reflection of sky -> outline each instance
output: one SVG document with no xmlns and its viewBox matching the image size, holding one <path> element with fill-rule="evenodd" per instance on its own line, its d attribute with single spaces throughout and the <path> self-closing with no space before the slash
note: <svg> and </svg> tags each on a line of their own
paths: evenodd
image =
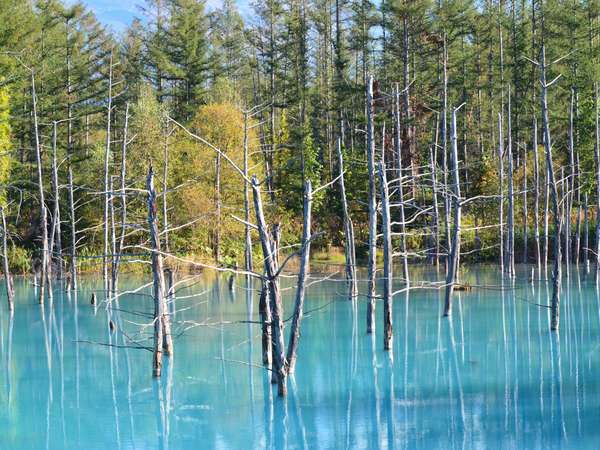
<svg viewBox="0 0 600 450">
<path fill-rule="evenodd" d="M 143 0 L 79 0 L 94 12 L 100 22 L 110 27 L 115 31 L 120 32 L 124 31 L 127 26 L 131 24 L 132 20 L 136 17 L 143 18 L 141 11 L 138 5 L 142 5 L 146 2 Z M 236 0 L 243 16 L 247 17 L 249 10 L 249 5 L 250 0 Z M 207 0 L 206 2 L 209 10 L 210 9 L 220 6 L 222 0 Z M 67 0 L 67 4 L 74 4 L 78 0 Z"/>
</svg>

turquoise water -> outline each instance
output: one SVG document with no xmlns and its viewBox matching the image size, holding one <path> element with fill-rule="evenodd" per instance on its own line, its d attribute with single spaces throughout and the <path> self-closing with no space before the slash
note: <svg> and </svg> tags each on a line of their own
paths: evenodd
<svg viewBox="0 0 600 450">
<path fill-rule="evenodd" d="M 456 295 L 452 321 L 439 317 L 443 291 L 415 290 L 394 300 L 394 348 L 391 354 L 382 351 L 381 322 L 382 305 L 377 305 L 378 331 L 374 337 L 365 334 L 365 303 L 361 298 L 356 305 L 344 299 L 344 284 L 338 279 L 312 285 L 308 293 L 297 370 L 289 385 L 289 396 L 285 401 L 278 398 L 261 365 L 259 326 L 239 321 L 257 320 L 257 297 L 248 296 L 244 278 L 236 279 L 234 293 L 229 292 L 227 276 L 206 275 L 189 281 L 189 287 L 178 291 L 175 319 L 175 356 L 165 366 L 161 380 L 151 378 L 151 352 L 132 346 L 148 345 L 151 334 L 146 314 L 152 311 L 151 299 L 142 293 L 123 296 L 112 314 L 131 340 L 109 332 L 106 309 L 101 303 L 95 312 L 89 301 L 92 290 L 100 285 L 85 279 L 76 298 L 55 290 L 53 307 L 40 308 L 29 280 L 18 280 L 15 316 L 9 321 L 2 284 L 0 316 L 0 449 L 96 449 L 411 448 L 431 449 L 454 448 L 598 448 L 600 435 L 600 319 L 599 296 L 593 276 L 572 270 L 563 295 L 560 335 L 550 335 L 548 309 L 537 304 L 548 304 L 546 282 L 529 282 L 524 270 L 514 283 L 501 281 L 495 268 L 464 269 L 462 280 L 481 287 Z M 413 277 L 432 280 L 442 276 L 420 269 Z M 133 288 L 148 280 L 129 278 L 123 287 Z M 291 311 L 291 290 L 287 290 L 286 311 Z"/>
</svg>

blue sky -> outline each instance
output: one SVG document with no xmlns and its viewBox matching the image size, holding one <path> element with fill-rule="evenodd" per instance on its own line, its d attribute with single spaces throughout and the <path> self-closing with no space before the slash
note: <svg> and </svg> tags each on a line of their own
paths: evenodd
<svg viewBox="0 0 600 450">
<path fill-rule="evenodd" d="M 111 27 L 114 31 L 121 32 L 130 24 L 135 17 L 141 17 L 141 12 L 137 5 L 143 4 L 145 0 L 80 0 L 93 11 L 100 22 Z M 250 0 L 238 0 L 237 2 L 241 9 L 247 11 L 247 5 Z M 208 8 L 215 7 L 220 5 L 220 0 L 207 0 Z M 75 3 L 77 0 L 67 0 L 67 3 Z"/>
</svg>

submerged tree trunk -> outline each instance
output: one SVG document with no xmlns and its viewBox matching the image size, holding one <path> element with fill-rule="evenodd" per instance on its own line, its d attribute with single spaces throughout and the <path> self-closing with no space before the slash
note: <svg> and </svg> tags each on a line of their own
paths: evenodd
<svg viewBox="0 0 600 450">
<path fill-rule="evenodd" d="M 109 203 L 110 199 L 109 184 L 109 168 L 111 145 L 112 98 L 113 80 L 113 55 L 111 50 L 109 62 L 108 96 L 107 113 L 106 138 L 104 160 L 104 202 L 103 229 L 104 233 L 103 246 L 103 256 L 102 260 L 104 289 L 104 293 L 105 297 L 109 297 L 110 286 L 108 274 L 109 248 Z"/>
<path fill-rule="evenodd" d="M 453 230 L 451 251 L 449 257 L 449 262 L 447 271 L 445 297 L 444 316 L 450 316 L 451 312 L 451 299 L 457 277 L 460 249 L 461 204 L 461 197 L 458 160 L 458 150 L 456 124 L 456 115 L 457 109 L 454 108 L 452 114 L 452 156 L 453 178 L 453 193 L 454 225 Z"/>
<path fill-rule="evenodd" d="M 560 212 L 558 194 L 553 168 L 551 139 L 550 132 L 548 113 L 547 90 L 548 86 L 546 80 L 545 45 L 542 45 L 542 56 L 540 64 L 542 92 L 541 101 L 544 135 L 544 140 L 548 180 L 551 192 L 552 208 L 554 223 L 554 258 L 553 281 L 553 290 L 551 304 L 551 331 L 557 331 L 559 327 L 560 313 L 560 299 L 562 259 L 561 250 L 562 218 Z"/>
<path fill-rule="evenodd" d="M 396 84 L 395 103 L 396 107 L 395 122 L 396 120 L 395 128 L 396 132 L 394 136 L 395 142 L 395 146 L 397 149 L 398 178 L 399 176 L 398 189 L 399 207 L 400 215 L 401 249 L 403 265 L 403 274 L 407 286 L 410 282 L 408 267 L 408 260 L 406 238 L 405 209 L 404 201 L 403 178 L 403 164 L 401 150 L 400 125 L 400 95 L 398 83 Z"/>
<path fill-rule="evenodd" d="M 42 255 L 40 281 L 39 288 L 39 303 L 43 305 L 45 294 L 45 290 L 48 266 L 49 264 L 48 246 L 47 211 L 45 203 L 45 196 L 44 192 L 41 147 L 38 123 L 37 106 L 37 97 L 35 83 L 35 72 L 31 69 L 31 86 L 35 144 L 38 184 L 38 190 L 40 206 L 40 218 Z"/>
<path fill-rule="evenodd" d="M 393 285 L 392 261 L 393 257 L 393 253 L 391 235 L 391 221 L 389 195 L 385 164 L 382 162 L 379 163 L 379 176 L 382 206 L 383 251 L 383 269 L 384 273 L 383 280 L 383 298 L 384 302 L 383 323 L 383 328 L 384 350 L 391 350 L 393 339 L 393 321 L 392 317 Z"/>
<path fill-rule="evenodd" d="M 358 294 L 356 267 L 356 259 L 353 224 L 349 212 L 346 194 L 344 176 L 344 165 L 341 144 L 341 138 L 338 138 L 337 147 L 339 166 L 339 179 L 343 216 L 343 222 L 345 238 L 345 251 L 346 277 L 349 287 L 349 295 L 350 299 L 354 299 Z"/>
<path fill-rule="evenodd" d="M 251 272 L 253 268 L 252 255 L 252 243 L 250 223 L 250 211 L 249 188 L 248 178 L 249 176 L 248 169 L 249 171 L 248 150 L 248 113 L 244 113 L 244 127 L 243 148 L 244 168 L 243 166 L 244 174 L 244 209 L 245 217 L 244 215 L 245 223 L 245 248 L 244 252 L 245 264 L 245 269 L 247 272 Z"/>
<path fill-rule="evenodd" d="M 368 208 L 369 220 L 368 263 L 368 291 L 367 295 L 368 299 L 367 310 L 367 333 L 371 333 L 374 329 L 376 290 L 376 261 L 377 227 L 376 194 L 375 171 L 375 151 L 374 128 L 373 93 L 373 77 L 369 74 L 367 82 L 366 102 L 367 118 L 367 166 L 369 182 L 369 193 Z"/>
<path fill-rule="evenodd" d="M 272 347 L 273 370 L 277 378 L 278 388 L 278 394 L 284 397 L 287 393 L 287 366 L 285 352 L 283 321 L 283 308 L 280 288 L 275 260 L 274 249 L 267 228 L 264 216 L 259 184 L 257 179 L 253 176 L 252 184 L 254 203 L 258 229 L 265 261 L 268 302 L 270 303 L 272 318 L 271 322 L 273 349 Z"/>
<path fill-rule="evenodd" d="M 166 303 L 163 259 L 161 251 L 160 236 L 158 228 L 158 209 L 156 199 L 156 193 L 154 189 L 154 173 L 151 165 L 148 172 L 146 184 L 148 195 L 147 205 L 148 211 L 148 222 L 152 252 L 151 258 L 152 262 L 153 279 L 154 315 L 153 375 L 157 377 L 161 376 L 163 353 L 170 356 L 173 352 L 173 349 L 169 315 Z"/>
<path fill-rule="evenodd" d="M 300 336 L 300 330 L 303 314 L 306 285 L 308 277 L 308 270 L 310 254 L 312 211 L 312 189 L 311 180 L 305 182 L 303 227 L 302 246 L 300 257 L 300 270 L 298 277 L 294 310 L 287 353 L 288 373 L 294 373 L 297 356 L 297 352 Z"/>
<path fill-rule="evenodd" d="M 75 210 L 74 188 L 73 173 L 71 161 L 71 156 L 69 156 L 68 169 L 68 178 L 70 221 L 71 236 L 70 255 L 70 286 L 72 290 L 77 290 L 77 254 L 76 250 L 77 240 Z"/>
<path fill-rule="evenodd" d="M 499 257 L 499 261 L 501 273 L 504 273 L 504 268 L 505 264 L 504 257 L 504 214 L 503 210 L 504 206 L 504 178 L 503 149 L 503 135 L 502 114 L 498 112 L 498 162 L 499 184 Z"/>
<path fill-rule="evenodd" d="M 538 277 L 541 277 L 541 252 L 540 243 L 539 220 L 539 191 L 540 187 L 539 176 L 538 140 L 537 127 L 537 121 L 534 116 L 533 123 L 533 146 L 534 168 L 534 236 L 536 255 L 536 260 L 538 272 Z"/>
<path fill-rule="evenodd" d="M 58 176 L 57 147 L 57 123 L 53 121 L 53 135 L 52 158 L 52 184 L 54 200 L 54 208 L 52 220 L 52 228 L 50 244 L 51 248 L 49 253 L 51 258 L 50 263 L 53 257 L 57 262 L 56 266 L 57 268 L 56 276 L 59 280 L 63 278 L 63 259 L 62 255 L 61 228 L 60 203 L 60 188 Z"/>
<path fill-rule="evenodd" d="M 4 209 L 3 207 L 0 207 L 0 216 L 2 223 L 2 234 L 3 270 L 5 278 L 7 299 L 9 311 L 13 312 L 14 308 L 14 294 L 13 281 L 10 272 L 8 257 L 8 253 L 7 236 L 8 234 Z"/>
</svg>

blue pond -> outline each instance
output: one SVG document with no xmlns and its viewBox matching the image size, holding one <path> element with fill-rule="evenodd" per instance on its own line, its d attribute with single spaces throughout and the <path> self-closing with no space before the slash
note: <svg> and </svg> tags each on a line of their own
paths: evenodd
<svg viewBox="0 0 600 450">
<path fill-rule="evenodd" d="M 154 310 L 147 289 L 121 296 L 111 313 L 121 332 L 110 334 L 106 304 L 90 305 L 91 291 L 101 288 L 98 280 L 83 279 L 78 294 L 66 294 L 56 285 L 52 302 L 41 308 L 29 279 L 16 280 L 16 308 L 11 321 L 1 285 L 0 328 L 0 450 L 35 449 L 336 449 L 419 448 L 423 449 L 598 448 L 600 440 L 600 296 L 593 275 L 573 268 L 563 283 L 560 333 L 550 334 L 548 302 L 551 287 L 544 281 L 530 281 L 524 268 L 514 282 L 500 279 L 496 267 L 473 267 L 462 270 L 462 280 L 476 286 L 471 291 L 456 293 L 452 320 L 440 317 L 443 291 L 419 289 L 394 297 L 394 352 L 384 353 L 381 332 L 381 304 L 377 309 L 377 334 L 365 334 L 365 299 L 350 303 L 344 296 L 344 282 L 339 276 L 309 287 L 296 373 L 290 380 L 288 399 L 280 399 L 261 365 L 260 328 L 256 325 L 258 297 L 241 277 L 236 280 L 233 294 L 228 287 L 228 277 L 208 273 L 182 283 L 176 295 L 174 320 L 175 356 L 166 362 L 161 379 L 151 378 L 151 353 L 143 348 L 151 343 L 150 311 Z M 414 269 L 413 279 L 438 280 L 443 276 L 428 269 Z M 122 280 L 122 289 L 134 289 L 149 280 L 134 277 Z M 286 293 L 286 313 L 291 311 L 292 288 Z"/>
</svg>

